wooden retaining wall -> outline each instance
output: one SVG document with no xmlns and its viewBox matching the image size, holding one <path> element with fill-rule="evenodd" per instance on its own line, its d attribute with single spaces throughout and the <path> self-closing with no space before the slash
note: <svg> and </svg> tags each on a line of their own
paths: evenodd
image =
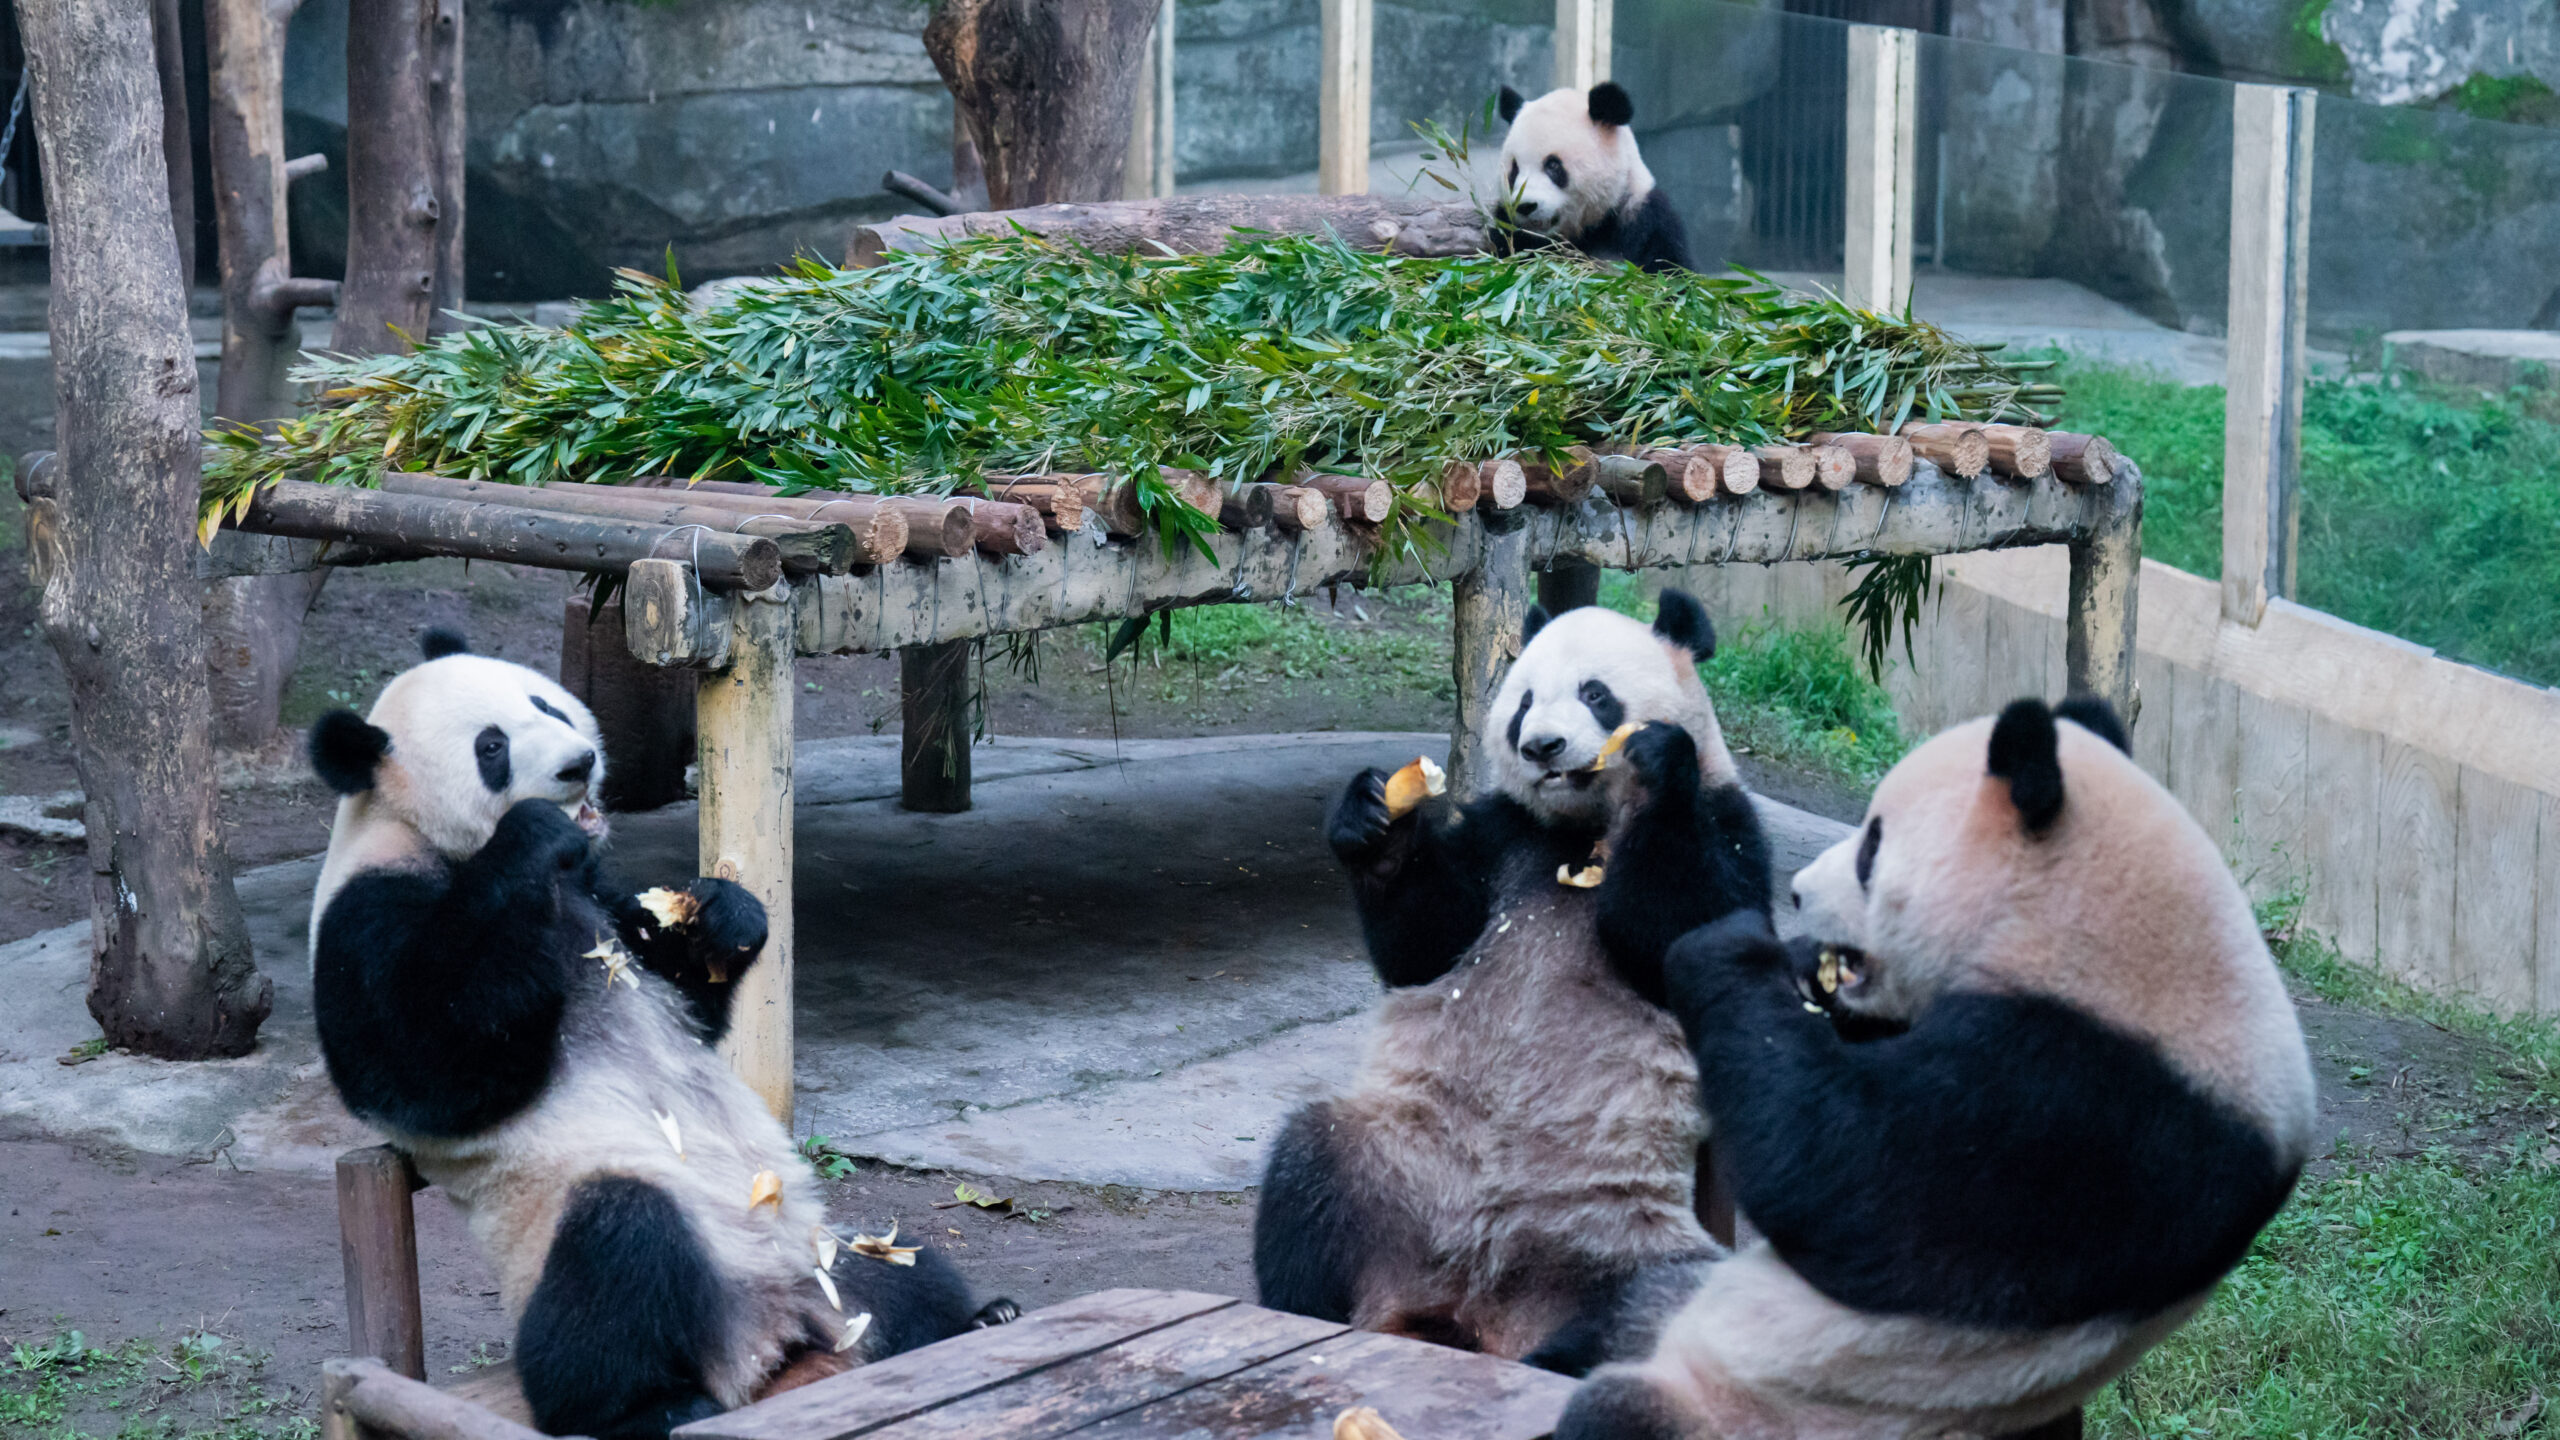
<svg viewBox="0 0 2560 1440">
<path fill-rule="evenodd" d="M 2417 986 L 2474 997 L 2500 1011 L 2560 1014 L 2560 694 L 2437 657 L 2431 650 L 2278 599 L 2256 628 L 2223 622 L 2216 583 L 2145 561 L 2139 593 L 2135 754 L 2221 841 L 2243 883 L 2260 899 L 2300 889 L 2304 924 L 2336 941 L 2342 952 Z M 1886 683 L 1908 728 L 1925 735 L 2025 694 L 2061 697 L 2066 556 L 2059 547 L 1946 557 L 1938 562 L 1944 589 L 1914 633 L 1915 665 L 1896 652 Z M 1836 564 L 1697 567 L 1686 578 L 1723 628 L 1763 615 L 1792 624 L 1838 623 L 1846 573 Z"/>
</svg>

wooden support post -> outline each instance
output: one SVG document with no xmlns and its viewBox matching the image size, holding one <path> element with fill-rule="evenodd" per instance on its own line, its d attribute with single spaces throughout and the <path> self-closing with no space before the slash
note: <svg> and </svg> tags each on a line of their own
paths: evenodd
<svg viewBox="0 0 2560 1440">
<path fill-rule="evenodd" d="M 1474 798 L 1488 778 L 1481 739 L 1494 695 L 1511 660 L 1517 656 L 1530 595 L 1525 524 L 1512 523 L 1497 533 L 1489 525 L 1475 567 L 1457 578 L 1454 585 L 1454 675 L 1457 703 L 1450 745 L 1449 781 L 1451 792 L 1462 800 Z"/>
<path fill-rule="evenodd" d="M 2270 597 L 2293 594 L 2299 521 L 2299 470 L 2315 90 L 2240 84 L 2234 94 L 2222 562 L 2222 614 L 2229 620 L 2255 627 Z"/>
<path fill-rule="evenodd" d="M 648 663 L 631 653 L 626 637 L 629 626 L 623 598 L 617 597 L 598 614 L 587 592 L 574 590 L 564 605 L 559 683 L 586 704 L 596 720 L 607 762 L 601 796 L 603 807 L 615 814 L 651 810 L 685 799 L 685 770 L 699 755 L 694 713 L 696 681 L 681 670 Z"/>
<path fill-rule="evenodd" d="M 1845 274 L 1842 295 L 1852 305 L 1887 313 L 1900 313 L 1909 302 L 1914 198 L 1916 183 L 1916 31 L 1853 24 L 1848 35 Z"/>
<path fill-rule="evenodd" d="M 1555 87 L 1585 90 L 1610 78 L 1614 0 L 1557 0 L 1554 36 Z"/>
<path fill-rule="evenodd" d="M 1369 187 L 1370 116 L 1373 42 L 1373 0 L 1321 0 L 1320 54 L 1321 58 L 1318 188 L 1325 195 L 1365 194 Z"/>
<path fill-rule="evenodd" d="M 1586 560 L 1562 557 L 1537 573 L 1536 586 L 1537 604 L 1551 616 L 1597 603 L 1601 577 L 1600 568 Z"/>
<path fill-rule="evenodd" d="M 700 869 L 704 873 L 734 880 L 755 894 L 769 912 L 768 940 L 761 959 L 745 976 L 733 1001 L 732 1026 L 720 1046 L 723 1055 L 787 1127 L 793 1119 L 793 740 L 795 629 L 791 587 L 785 584 L 733 597 L 730 657 L 725 669 L 704 676 L 697 694 Z"/>
<path fill-rule="evenodd" d="M 1174 148 L 1174 77 L 1176 0 L 1163 0 L 1137 78 L 1129 150 L 1124 173 L 1123 197 L 1130 199 L 1171 197 L 1175 189 Z"/>
<path fill-rule="evenodd" d="M 970 809 L 970 728 L 968 716 L 970 640 L 956 640 L 900 650 L 902 715 L 901 770 L 902 808 L 929 813 L 958 813 Z"/>
<path fill-rule="evenodd" d="M 420 1381 L 424 1379 L 423 1325 L 412 1195 L 418 1184 L 406 1156 L 386 1144 L 345 1152 L 336 1161 L 336 1186 L 346 1290 L 346 1310 L 352 1353 L 376 1356 L 398 1373 Z"/>
<path fill-rule="evenodd" d="M 2137 722 L 2140 700 L 2134 681 L 2141 554 L 2139 484 L 2116 483 L 2102 489 L 2107 514 L 2088 537 L 2071 543 L 2066 628 L 2066 687 L 2071 694 L 2093 694 L 2109 700 L 2129 728 Z"/>
</svg>

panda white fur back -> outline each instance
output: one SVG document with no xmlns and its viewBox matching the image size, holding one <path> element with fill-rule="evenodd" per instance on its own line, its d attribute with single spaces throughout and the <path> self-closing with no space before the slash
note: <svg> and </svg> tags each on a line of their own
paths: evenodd
<svg viewBox="0 0 2560 1440">
<path fill-rule="evenodd" d="M 1647 1361 L 1601 1369 L 1568 1408 L 1557 1440 L 2013 1435 L 2063 1416 L 2193 1313 L 2283 1202 L 2311 1149 L 2314 1084 L 2295 1014 L 2244 897 L 2205 831 L 2124 753 L 2124 729 L 2100 701 L 2023 702 L 1932 738 L 1879 784 L 1863 826 L 1796 875 L 1807 938 L 1782 946 L 1755 916 L 1708 925 L 1673 945 L 1665 964 L 1671 1002 L 1692 1042 L 1723 1162 L 1764 1241 L 1712 1267 Z"/>
<path fill-rule="evenodd" d="M 517 1324 L 516 1369 L 534 1420 L 552 1433 L 645 1437 L 750 1400 L 790 1369 L 789 1384 L 1010 1315 L 1004 1302 L 973 1315 L 960 1280 L 930 1251 L 910 1270 L 841 1252 L 832 1265 L 841 1311 L 813 1276 L 825 1216 L 815 1177 L 784 1127 L 714 1052 L 736 982 L 762 950 L 766 917 L 750 893 L 722 879 L 693 881 L 694 917 L 672 928 L 601 877 L 592 846 L 606 827 L 591 798 L 605 764 L 592 715 L 561 687 L 523 667 L 462 652 L 459 639 L 430 635 L 427 661 L 392 680 L 366 719 L 335 711 L 313 728 L 314 765 L 342 796 L 311 919 L 316 1013 L 329 1072 L 351 1111 L 379 1129 L 459 1206 L 499 1276 L 503 1304 Z M 779 1199 L 750 1206 L 758 1175 L 778 1177 Z"/>
<path fill-rule="evenodd" d="M 1527 232 L 1569 244 L 1598 259 L 1627 261 L 1651 271 L 1696 269 L 1681 220 L 1644 161 L 1631 128 L 1633 103 L 1621 86 L 1605 81 L 1586 92 L 1565 87 L 1528 101 L 1507 86 L 1500 91 L 1500 113 L 1509 124 L 1501 155 L 1506 208 L 1513 223 Z"/>
<path fill-rule="evenodd" d="M 1690 1267 L 1717 1252 L 1694 1216 L 1693 1187 L 1702 1136 L 1695 1073 L 1674 1020 L 1657 1005 L 1661 951 L 1684 929 L 1738 909 L 1767 913 L 1768 852 L 1693 664 L 1712 652 L 1712 632 L 1693 599 L 1668 591 L 1655 626 L 1591 607 L 1536 625 L 1500 690 L 1484 736 L 1489 792 L 1449 819 L 1422 810 L 1390 820 L 1376 769 L 1355 778 L 1333 814 L 1328 837 L 1349 872 L 1373 962 L 1387 988 L 1367 1063 L 1344 1096 L 1298 1111 L 1274 1142 L 1256 1215 L 1256 1276 L 1265 1305 L 1579 1371 L 1618 1351 L 1629 1301 L 1661 1269 Z M 1559 868 L 1580 871 L 1606 836 L 1605 879 L 1594 889 L 1559 884 Z M 1591 769 L 1616 729 L 1641 725 L 1605 770 Z"/>
</svg>

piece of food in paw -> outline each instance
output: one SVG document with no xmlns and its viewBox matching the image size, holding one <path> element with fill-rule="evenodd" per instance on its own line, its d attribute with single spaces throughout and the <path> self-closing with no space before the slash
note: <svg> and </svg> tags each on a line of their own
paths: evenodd
<svg viewBox="0 0 2560 1440">
<path fill-rule="evenodd" d="M 1589 769 L 1596 771 L 1606 769 L 1610 761 L 1623 750 L 1628 740 L 1642 728 L 1641 723 L 1632 721 L 1619 725 L 1603 744 Z"/>
<path fill-rule="evenodd" d="M 640 893 L 635 899 L 662 927 L 672 930 L 686 928 L 697 918 L 701 908 L 701 901 L 690 892 L 657 887 Z"/>
<path fill-rule="evenodd" d="M 1569 887 L 1587 889 L 1598 887 L 1604 881 L 1608 850 L 1608 842 L 1604 839 L 1595 845 L 1592 853 L 1584 865 L 1577 867 L 1570 864 L 1560 865 L 1557 872 L 1557 881 Z"/>
<path fill-rule="evenodd" d="M 1419 807 L 1425 800 L 1446 794 L 1446 775 L 1442 767 L 1427 757 L 1418 757 L 1392 774 L 1384 784 L 1384 802 L 1390 819 L 1399 819 Z"/>
</svg>

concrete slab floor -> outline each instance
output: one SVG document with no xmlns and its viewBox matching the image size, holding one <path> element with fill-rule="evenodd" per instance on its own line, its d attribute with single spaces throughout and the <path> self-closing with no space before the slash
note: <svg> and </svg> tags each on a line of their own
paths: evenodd
<svg viewBox="0 0 2560 1440">
<path fill-rule="evenodd" d="M 959 816 L 921 816 L 898 809 L 895 736 L 815 742 L 802 748 L 797 769 L 798 1132 L 903 1165 L 1156 1190 L 1237 1191 L 1255 1183 L 1261 1144 L 1290 1107 L 1337 1087 L 1357 1062 L 1376 991 L 1337 868 L 1319 839 L 1322 815 L 1351 772 L 1445 751 L 1443 735 L 1337 733 L 1126 742 L 998 739 L 974 752 L 976 809 Z M 0 1019 L 0 1130 L 98 1138 L 156 1155 L 222 1154 L 242 1167 L 315 1171 L 367 1135 L 334 1102 L 312 1036 L 304 931 L 315 860 L 254 871 L 240 883 L 262 967 L 276 980 L 276 1005 L 255 1055 L 187 1066 L 113 1054 L 66 1068 L 56 1059 L 97 1033 L 82 1004 L 88 948 L 82 927 L 66 927 L 0 948 L 0 987 L 19 998 Z M 695 873 L 695 812 L 690 804 L 617 819 L 612 862 L 635 887 Z M 1847 827 L 1764 801 L 1780 882 Z"/>
</svg>

